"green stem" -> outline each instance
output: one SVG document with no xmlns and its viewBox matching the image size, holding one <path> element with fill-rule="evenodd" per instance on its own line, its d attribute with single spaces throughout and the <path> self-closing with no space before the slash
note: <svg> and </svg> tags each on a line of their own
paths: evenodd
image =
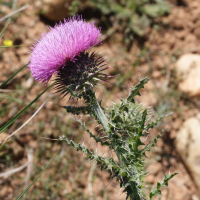
<svg viewBox="0 0 200 200">
<path fill-rule="evenodd" d="M 108 120 L 105 115 L 102 109 L 99 104 L 97 99 L 96 98 L 95 93 L 93 93 L 95 98 L 94 99 L 92 98 L 93 100 L 92 105 L 97 118 L 98 118 L 98 119 L 103 127 L 105 131 L 105 132 L 109 132 L 109 127 Z"/>
<path fill-rule="evenodd" d="M 104 113 L 100 105 L 99 104 L 94 91 L 93 90 L 89 90 L 88 89 L 87 94 L 84 98 L 92 107 L 96 117 L 99 121 L 103 127 L 109 138 L 111 141 L 111 134 L 109 132 L 110 128 L 109 130 L 109 125 L 108 121 L 109 122 Z M 112 142 L 112 150 L 113 148 L 117 156 L 121 166 L 124 166 L 124 163 L 122 162 L 120 152 L 116 151 L 115 147 L 115 143 Z M 90 98 L 87 97 L 89 96 Z"/>
<path fill-rule="evenodd" d="M 14 75 L 15 76 L 26 67 L 28 67 L 26 66 L 30 63 L 26 64 L 15 73 L 5 81 L 0 85 L 0 88 L 4 87 L 13 77 L 14 79 Z"/>
</svg>

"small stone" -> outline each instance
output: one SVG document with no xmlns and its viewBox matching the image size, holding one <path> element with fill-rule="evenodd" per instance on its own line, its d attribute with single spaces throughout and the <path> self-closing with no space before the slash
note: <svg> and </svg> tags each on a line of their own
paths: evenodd
<svg viewBox="0 0 200 200">
<path fill-rule="evenodd" d="M 199 2 L 197 1 L 191 1 L 187 0 L 189 3 L 190 1 L 190 5 L 188 2 L 188 5 L 192 8 L 199 8 Z"/>
<path fill-rule="evenodd" d="M 155 176 L 152 174 L 150 174 L 145 177 L 146 181 L 150 183 L 154 183 L 155 179 Z"/>
<path fill-rule="evenodd" d="M 185 164 L 190 172 L 199 189 L 200 189 L 200 140 L 200 136 L 199 132 L 200 128 L 200 113 L 195 117 L 189 118 L 189 119 L 185 121 L 181 128 L 178 132 L 176 136 L 175 142 L 176 148 L 182 159 Z"/>
<path fill-rule="evenodd" d="M 178 128 L 179 130 L 180 125 L 181 127 L 182 121 L 180 118 L 177 118 L 172 124 L 173 129 L 177 130 Z"/>
<path fill-rule="evenodd" d="M 158 78 L 163 74 L 159 71 L 154 71 L 152 75 L 154 79 L 155 78 Z"/>
<path fill-rule="evenodd" d="M 200 55 L 194 54 L 186 54 L 182 56 L 181 56 L 177 62 L 175 66 L 176 66 L 177 74 L 180 81 L 179 82 L 179 90 L 188 94 L 190 97 L 195 96 L 199 96 L 200 94 Z"/>
<path fill-rule="evenodd" d="M 44 13 L 43 15 L 50 20 L 55 21 L 63 20 L 63 18 L 67 18 L 69 16 L 69 12 L 68 8 L 70 5 L 72 1 L 73 0 L 43 0 L 43 9 Z"/>
<path fill-rule="evenodd" d="M 9 135 L 4 132 L 3 131 L 0 135 L 0 142 L 4 141 L 4 138 L 5 140 L 8 136 Z"/>
</svg>

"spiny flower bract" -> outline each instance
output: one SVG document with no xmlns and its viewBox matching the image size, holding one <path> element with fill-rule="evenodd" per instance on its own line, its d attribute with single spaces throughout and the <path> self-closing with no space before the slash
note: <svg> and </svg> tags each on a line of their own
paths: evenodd
<svg viewBox="0 0 200 200">
<path fill-rule="evenodd" d="M 69 93 L 74 97 L 80 96 L 79 95 L 89 89 L 91 89 L 96 85 L 99 80 L 107 81 L 111 76 L 100 72 L 104 70 L 109 67 L 101 68 L 108 64 L 106 62 L 105 64 L 105 59 L 101 56 L 97 54 L 94 52 L 90 53 L 89 51 L 84 51 L 74 58 L 74 61 L 69 61 L 64 68 L 60 68 L 56 78 L 56 87 L 57 91 L 61 93 L 63 97 Z"/>
<path fill-rule="evenodd" d="M 93 21 L 91 24 L 84 21 L 81 16 L 75 16 L 72 18 L 67 19 L 69 20 L 64 20 L 64 23 L 60 23 L 53 28 L 49 27 L 50 31 L 48 33 L 44 32 L 39 40 L 36 41 L 31 49 L 32 53 L 30 60 L 30 64 L 28 66 L 35 80 L 40 81 L 47 83 L 50 79 L 52 75 L 58 73 L 59 69 L 65 67 L 68 61 L 74 61 L 74 58 L 80 54 L 80 52 L 87 50 L 93 46 L 100 44 L 101 40 L 100 28 L 95 27 Z"/>
</svg>

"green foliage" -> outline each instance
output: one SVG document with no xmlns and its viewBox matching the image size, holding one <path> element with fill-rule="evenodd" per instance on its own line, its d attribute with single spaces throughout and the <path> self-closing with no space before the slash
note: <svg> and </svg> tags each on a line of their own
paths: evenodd
<svg viewBox="0 0 200 200">
<path fill-rule="evenodd" d="M 64 136 L 63 136 L 59 138 L 61 141 L 65 142 L 69 145 L 71 146 L 78 151 L 81 151 L 86 154 L 91 161 L 96 161 L 99 166 L 100 164 L 101 170 L 107 170 L 110 174 L 114 173 L 116 177 L 118 175 L 120 171 L 120 167 L 117 165 L 113 159 L 114 158 L 105 159 L 104 157 L 100 156 L 99 156 L 95 153 L 94 153 L 84 146 L 85 145 L 78 144 L 71 140 L 69 140 Z"/>
<path fill-rule="evenodd" d="M 150 152 L 151 148 L 154 147 L 163 132 L 147 144 L 144 144 L 142 138 L 147 137 L 150 129 L 154 128 L 163 117 L 161 117 L 155 121 L 151 121 L 149 111 L 140 104 L 134 99 L 137 95 L 140 96 L 140 91 L 149 80 L 149 78 L 147 77 L 143 79 L 139 79 L 139 83 L 134 87 L 129 88 L 131 91 L 126 99 L 121 99 L 119 103 L 113 103 L 112 107 L 105 109 L 103 108 L 96 98 L 95 92 L 91 89 L 88 90 L 80 94 L 77 98 L 83 98 L 85 102 L 84 106 L 77 107 L 63 106 L 66 111 L 75 115 L 81 115 L 79 114 L 89 115 L 95 118 L 98 124 L 102 125 L 105 134 L 104 141 L 101 137 L 97 136 L 88 129 L 83 122 L 79 121 L 81 125 L 97 143 L 99 142 L 102 146 L 108 146 L 110 150 L 116 153 L 118 161 L 114 161 L 113 157 L 107 158 L 97 155 L 97 152 L 93 152 L 87 148 L 82 144 L 78 144 L 71 140 L 69 140 L 64 136 L 60 137 L 59 139 L 71 146 L 78 151 L 81 151 L 89 157 L 90 161 L 95 161 L 100 166 L 101 170 L 107 170 L 112 178 L 116 177 L 120 184 L 120 186 L 126 194 L 126 199 L 135 200 L 142 200 L 148 198 L 144 190 L 145 186 L 144 180 L 146 175 L 144 168 L 144 164 L 146 156 L 146 151 Z M 156 187 L 152 189 L 149 195 L 150 200 L 155 196 L 161 194 L 161 187 L 167 186 L 170 179 L 174 177 L 177 173 L 170 175 L 165 175 L 161 183 L 157 183 Z M 39 95 L 27 106 L 23 109 L 0 129 L 0 133 L 4 131 L 7 128 L 23 113 L 42 95 L 56 83 L 54 83 L 50 86 Z M 46 166 L 38 176 L 16 199 L 20 199 L 37 180 L 52 162 L 54 158 L 53 158 L 50 163 Z M 1 85 L 5 86 L 7 82 L 11 79 L 20 71 L 26 67 L 24 66 Z M 2 149 L 5 143 L 1 144 Z"/>
<path fill-rule="evenodd" d="M 174 174 L 169 175 L 171 174 L 167 175 L 165 173 L 165 175 L 161 183 L 158 182 L 156 188 L 152 188 L 152 189 L 149 195 L 150 199 L 151 200 L 152 198 L 153 197 L 157 195 L 160 195 L 161 193 L 161 189 L 160 191 L 161 187 L 169 186 L 168 185 L 168 181 L 174 177 L 174 176 L 178 174 L 179 173 L 172 173 Z"/>
<path fill-rule="evenodd" d="M 70 15 L 74 16 L 72 15 L 74 15 L 78 12 L 79 2 L 78 0 L 73 0 L 71 4 L 68 8 Z"/>
<path fill-rule="evenodd" d="M 89 113 L 89 107 L 87 106 L 76 107 L 74 106 L 63 106 L 61 107 L 65 108 L 68 113 L 73 113 L 71 114 L 77 115 L 84 114 L 85 115 Z"/>
<path fill-rule="evenodd" d="M 110 28 L 108 24 L 111 24 L 111 28 L 115 27 L 118 31 L 123 32 L 124 36 L 124 42 L 128 47 L 133 40 L 135 36 L 144 37 L 147 32 L 149 27 L 153 24 L 157 23 L 159 17 L 164 15 L 170 12 L 171 6 L 169 3 L 164 0 L 116 0 L 88 0 L 83 6 L 89 6 L 92 10 L 100 12 L 102 16 L 101 19 L 106 24 L 107 28 Z M 75 4 L 77 6 L 77 0 Z M 81 1 L 79 0 L 79 4 Z M 74 6 L 73 7 L 78 8 Z"/>
<path fill-rule="evenodd" d="M 100 142 L 103 147 L 105 145 L 108 146 L 110 145 L 110 143 L 106 141 L 102 141 L 102 140 L 99 136 L 95 136 L 89 129 L 86 128 L 88 127 L 84 126 L 86 125 L 82 123 L 80 119 L 79 122 L 82 126 L 83 126 L 84 130 L 88 132 L 90 135 L 90 137 L 94 139 L 97 143 Z"/>
<path fill-rule="evenodd" d="M 127 99 L 127 101 L 129 101 L 135 103 L 134 97 L 137 95 L 141 96 L 140 91 L 139 93 L 140 89 L 144 88 L 144 86 L 149 80 L 149 78 L 147 77 L 144 79 L 139 81 L 141 82 L 134 87 L 135 88 L 131 87 L 131 91 Z"/>
<path fill-rule="evenodd" d="M 95 141 L 100 143 L 109 147 L 110 150 L 115 152 L 118 158 L 118 162 L 115 162 L 112 157 L 107 159 L 94 153 L 85 147 L 84 145 L 78 144 L 64 137 L 60 137 L 60 140 L 65 142 L 70 145 L 78 151 L 81 151 L 87 155 L 91 161 L 96 161 L 101 168 L 107 170 L 112 178 L 116 177 L 120 184 L 120 186 L 127 195 L 126 199 L 137 200 L 147 199 L 144 188 L 145 187 L 144 180 L 146 173 L 144 169 L 144 164 L 146 156 L 146 151 L 150 152 L 151 148 L 154 147 L 163 132 L 147 144 L 144 144 L 142 138 L 147 137 L 150 129 L 154 128 L 163 117 L 151 122 L 149 111 L 140 104 L 134 99 L 136 95 L 140 95 L 140 91 L 149 80 L 147 77 L 141 80 L 135 87 L 131 87 L 131 90 L 126 100 L 121 99 L 120 103 L 113 103 L 112 107 L 106 109 L 106 113 L 104 114 L 105 110 L 98 104 L 93 91 L 87 91 L 83 96 L 86 104 L 86 108 L 89 108 L 87 113 L 96 118 L 98 123 L 102 125 L 106 135 L 106 141 L 103 141 L 102 138 L 96 136 L 80 121 L 81 124 L 84 128 Z M 150 199 L 155 196 L 161 193 L 161 187 L 167 186 L 169 180 L 178 173 L 175 173 L 171 175 L 166 175 L 161 183 L 157 183 L 157 187 L 152 189 L 149 195 Z"/>
</svg>

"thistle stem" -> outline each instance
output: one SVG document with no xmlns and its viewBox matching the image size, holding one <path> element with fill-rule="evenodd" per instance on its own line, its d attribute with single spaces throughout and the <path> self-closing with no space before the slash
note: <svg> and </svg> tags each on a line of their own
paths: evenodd
<svg viewBox="0 0 200 200">
<path fill-rule="evenodd" d="M 87 104 L 89 104 L 91 106 L 93 113 L 103 127 L 105 132 L 108 134 L 109 130 L 110 130 L 109 127 L 108 120 L 105 115 L 100 105 L 99 104 L 98 100 L 97 100 L 95 92 L 91 89 L 87 90 L 84 94 L 83 92 L 83 97 Z"/>
<path fill-rule="evenodd" d="M 108 120 L 105 115 L 96 98 L 95 97 L 95 102 L 92 102 L 92 105 L 97 118 L 98 118 L 98 119 L 103 127 L 106 133 L 107 131 L 108 133 L 109 129 Z"/>
</svg>

